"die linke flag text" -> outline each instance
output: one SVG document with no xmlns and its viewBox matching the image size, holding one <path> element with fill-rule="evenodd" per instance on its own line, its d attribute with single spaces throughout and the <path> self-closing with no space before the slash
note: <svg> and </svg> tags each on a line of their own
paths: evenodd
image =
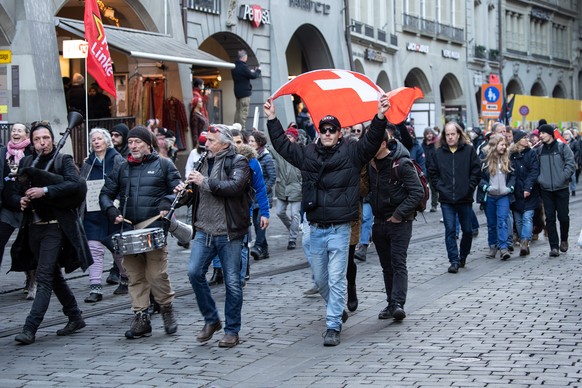
<svg viewBox="0 0 582 388">
<path fill-rule="evenodd" d="M 301 74 L 285 84 L 274 93 L 273 99 L 285 95 L 294 94 L 299 95 L 307 107 L 316 126 L 325 115 L 333 115 L 338 119 L 342 127 L 346 127 L 371 120 L 378 111 L 378 100 L 385 93 L 390 101 L 390 107 L 386 113 L 387 119 L 392 123 L 397 124 L 405 120 L 415 100 L 424 96 L 421 90 L 417 88 L 399 88 L 386 93 L 365 75 L 351 71 L 335 69 L 327 69 L 323 70 L 317 70 Z"/>
<path fill-rule="evenodd" d="M 113 70 L 111 58 L 109 51 L 104 28 L 96 0 L 86 0 L 84 17 L 85 37 L 89 47 L 86 66 L 87 66 L 87 71 L 91 74 L 102 89 L 116 97 L 116 92 L 113 75 Z"/>
</svg>

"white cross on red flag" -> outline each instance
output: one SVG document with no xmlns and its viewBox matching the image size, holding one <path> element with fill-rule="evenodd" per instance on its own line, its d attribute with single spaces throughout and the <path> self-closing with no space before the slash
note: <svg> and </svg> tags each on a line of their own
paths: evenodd
<svg viewBox="0 0 582 388">
<path fill-rule="evenodd" d="M 115 97 L 116 95 L 116 90 L 114 82 L 112 62 L 99 9 L 96 0 L 86 0 L 84 17 L 85 37 L 88 43 L 89 48 L 86 62 L 87 70 L 94 78 L 101 88 Z"/>
<path fill-rule="evenodd" d="M 322 118 L 327 115 L 334 115 L 343 127 L 345 127 L 371 120 L 378 111 L 378 100 L 385 93 L 388 97 L 391 105 L 385 116 L 391 122 L 397 124 L 405 120 L 415 100 L 425 96 L 419 88 L 399 88 L 387 93 L 366 76 L 358 72 L 336 69 L 325 69 L 304 73 L 296 77 L 285 84 L 274 93 L 272 100 L 284 95 L 296 94 L 300 96 L 310 112 L 313 122 L 317 125 Z"/>
</svg>

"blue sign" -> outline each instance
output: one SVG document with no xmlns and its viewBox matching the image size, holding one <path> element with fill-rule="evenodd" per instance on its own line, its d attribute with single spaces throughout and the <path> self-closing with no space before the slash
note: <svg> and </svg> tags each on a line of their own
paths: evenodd
<svg viewBox="0 0 582 388">
<path fill-rule="evenodd" d="M 493 103 L 497 102 L 500 98 L 500 94 L 498 89 L 494 87 L 488 87 L 485 91 L 484 95 L 486 100 L 491 103 Z"/>
</svg>

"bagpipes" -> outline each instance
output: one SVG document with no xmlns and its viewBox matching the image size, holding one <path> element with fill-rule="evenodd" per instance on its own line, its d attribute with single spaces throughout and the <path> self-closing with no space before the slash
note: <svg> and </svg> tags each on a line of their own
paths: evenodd
<svg viewBox="0 0 582 388">
<path fill-rule="evenodd" d="M 57 184 L 64 182 L 64 177 L 60 175 L 48 171 L 55 161 L 58 156 L 60 159 L 59 152 L 64 146 L 71 132 L 71 129 L 76 127 L 84 121 L 83 117 L 79 112 L 71 111 L 67 117 L 68 123 L 65 133 L 61 133 L 61 138 L 55 148 L 55 152 L 44 169 L 35 168 L 44 152 L 40 152 L 33 161 L 31 166 L 22 168 L 17 172 L 17 180 L 21 189 L 25 192 L 28 188 L 35 187 L 44 187 Z M 79 188 L 76 193 L 53 200 L 45 198 L 40 198 L 39 201 L 47 205 L 59 208 L 76 208 L 80 206 L 86 198 L 87 186 L 84 179 L 80 177 Z"/>
<path fill-rule="evenodd" d="M 174 216 L 175 208 L 185 194 L 193 191 L 192 183 L 184 188 L 184 189 L 177 193 L 175 198 L 172 203 L 169 211 L 163 219 L 168 222 L 169 227 L 168 230 L 182 245 L 190 242 L 193 236 L 193 230 L 192 226 L 178 220 Z M 204 152 L 201 156 L 195 169 L 196 171 L 200 172 L 207 156 L 207 152 Z"/>
</svg>

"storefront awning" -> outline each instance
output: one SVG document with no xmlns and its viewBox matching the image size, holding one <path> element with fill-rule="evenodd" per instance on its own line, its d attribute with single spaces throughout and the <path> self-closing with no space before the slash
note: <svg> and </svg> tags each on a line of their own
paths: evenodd
<svg viewBox="0 0 582 388">
<path fill-rule="evenodd" d="M 146 31 L 131 29 L 105 26 L 105 34 L 109 47 L 133 57 L 160 61 L 164 61 L 190 64 L 203 67 L 234 68 L 234 64 L 224 61 L 219 58 L 207 53 L 189 46 L 174 39 L 170 36 Z M 56 18 L 56 26 L 77 36 L 84 38 L 84 21 L 65 18 Z"/>
</svg>

